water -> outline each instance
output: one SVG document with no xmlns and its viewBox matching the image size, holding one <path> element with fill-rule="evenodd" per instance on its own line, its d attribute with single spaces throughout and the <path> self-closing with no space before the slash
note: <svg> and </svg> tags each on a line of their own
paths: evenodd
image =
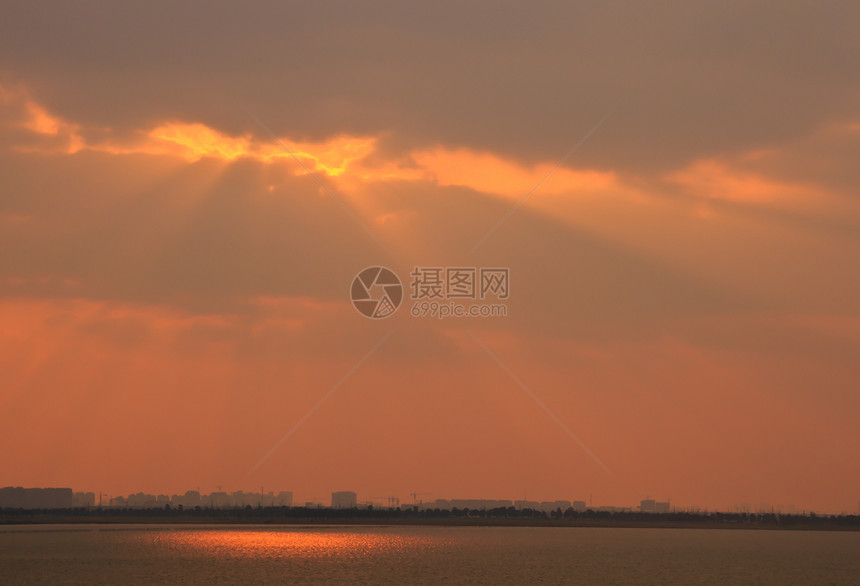
<svg viewBox="0 0 860 586">
<path fill-rule="evenodd" d="M 860 532 L 671 529 L 525 527 L 365 527 L 157 526 L 155 525 L 0 526 L 0 584 L 78 583 L 168 584 L 347 583 L 523 583 L 860 584 Z"/>
</svg>

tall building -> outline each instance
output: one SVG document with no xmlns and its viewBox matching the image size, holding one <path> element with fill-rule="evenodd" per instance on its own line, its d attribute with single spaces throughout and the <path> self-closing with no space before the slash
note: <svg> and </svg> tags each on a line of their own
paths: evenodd
<svg viewBox="0 0 860 586">
<path fill-rule="evenodd" d="M 669 513 L 671 510 L 670 501 L 660 502 L 656 501 L 653 499 L 648 498 L 641 501 L 639 511 L 645 513 Z"/>
<path fill-rule="evenodd" d="M 278 493 L 275 499 L 274 506 L 282 506 L 291 507 L 293 499 L 293 493 L 290 491 L 282 491 Z"/>
<path fill-rule="evenodd" d="M 157 502 L 157 496 L 140 492 L 135 494 L 130 494 L 127 498 L 127 506 L 130 508 L 152 508 L 156 506 Z"/>
<path fill-rule="evenodd" d="M 189 490 L 183 495 L 172 495 L 171 500 L 172 507 L 181 506 L 185 508 L 191 508 L 201 506 L 201 499 L 199 491 Z"/>
<path fill-rule="evenodd" d="M 559 509 L 564 512 L 571 507 L 571 502 L 564 500 L 557 501 L 542 501 L 540 504 L 540 509 L 547 513 L 552 513 L 558 511 Z"/>
<path fill-rule="evenodd" d="M 349 509 L 357 507 L 357 495 L 355 492 L 347 491 L 340 491 L 338 492 L 333 492 L 332 495 L 331 504 L 332 508 L 341 509 Z"/>
<path fill-rule="evenodd" d="M 213 508 L 227 508 L 231 506 L 232 502 L 230 496 L 225 492 L 217 491 L 209 494 L 203 501 Z"/>
<path fill-rule="evenodd" d="M 5 487 L 0 489 L 0 508 L 44 509 L 69 508 L 73 507 L 73 491 L 69 488 L 39 488 Z"/>
<path fill-rule="evenodd" d="M 640 506 L 640 512 L 647 513 L 656 513 L 656 500 L 650 499 L 645 499 L 641 501 Z"/>
<path fill-rule="evenodd" d="M 92 492 L 75 492 L 73 495 L 73 506 L 79 508 L 89 508 L 95 506 L 95 494 Z"/>
</svg>

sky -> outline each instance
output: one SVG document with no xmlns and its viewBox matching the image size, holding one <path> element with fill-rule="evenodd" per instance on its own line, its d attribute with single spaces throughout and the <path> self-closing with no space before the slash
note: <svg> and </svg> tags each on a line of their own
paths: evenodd
<svg viewBox="0 0 860 586">
<path fill-rule="evenodd" d="M 361 499 L 422 493 L 424 498 L 568 499 L 629 506 L 648 496 L 683 506 L 717 508 L 766 503 L 827 512 L 854 511 L 860 506 L 860 166 L 860 8 L 852 2 L 436 2 L 216 2 L 7 2 L 0 25 L 0 414 L 0 486 L 63 486 L 110 494 L 229 490 L 293 490 L 297 501 L 326 502 L 333 490 L 355 490 Z M 410 274 L 415 267 L 505 267 L 511 277 L 505 317 L 431 319 L 411 315 Z M 395 315 L 373 321 L 356 312 L 348 296 L 354 276 L 369 266 L 387 266 L 401 278 L 406 297 Z"/>
</svg>

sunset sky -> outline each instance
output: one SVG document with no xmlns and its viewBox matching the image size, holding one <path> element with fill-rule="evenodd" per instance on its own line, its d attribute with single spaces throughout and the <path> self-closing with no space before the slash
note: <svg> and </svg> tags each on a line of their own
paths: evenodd
<svg viewBox="0 0 860 586">
<path fill-rule="evenodd" d="M 592 499 L 597 504 L 634 505 L 647 495 L 682 506 L 787 505 L 826 512 L 857 511 L 860 494 L 860 9 L 856 3 L 762 2 L 242 2 L 5 3 L 0 28 L 0 486 L 62 486 L 111 494 L 230 490 L 294 490 L 296 501 L 326 501 L 333 490 L 355 490 L 363 498 L 426 492 L 423 498 Z M 388 266 L 405 282 L 414 266 L 510 267 L 508 317 L 437 319 L 411 317 L 409 298 L 391 318 L 370 321 L 352 308 L 349 283 L 361 269 Z M 473 247 L 587 134 L 587 139 L 472 253 Z M 255 470 L 255 464 L 347 374 L 331 395 Z"/>
</svg>

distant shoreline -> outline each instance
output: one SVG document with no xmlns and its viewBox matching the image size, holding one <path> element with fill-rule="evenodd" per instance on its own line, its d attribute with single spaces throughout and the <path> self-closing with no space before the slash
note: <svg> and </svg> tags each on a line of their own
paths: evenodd
<svg viewBox="0 0 860 586">
<path fill-rule="evenodd" d="M 341 511 L 328 509 L 283 508 L 272 507 L 252 509 L 210 509 L 168 510 L 162 509 L 40 510 L 0 509 L 0 526 L 61 524 L 66 525 L 96 524 L 103 525 L 244 525 L 267 526 L 428 526 L 451 527 L 565 527 L 689 529 L 805 530 L 822 531 L 860 531 L 860 515 L 835 516 L 709 513 L 668 513 L 662 514 L 585 512 L 571 518 L 542 518 L 532 511 L 438 511 L 410 512 L 386 509 Z"/>
</svg>

